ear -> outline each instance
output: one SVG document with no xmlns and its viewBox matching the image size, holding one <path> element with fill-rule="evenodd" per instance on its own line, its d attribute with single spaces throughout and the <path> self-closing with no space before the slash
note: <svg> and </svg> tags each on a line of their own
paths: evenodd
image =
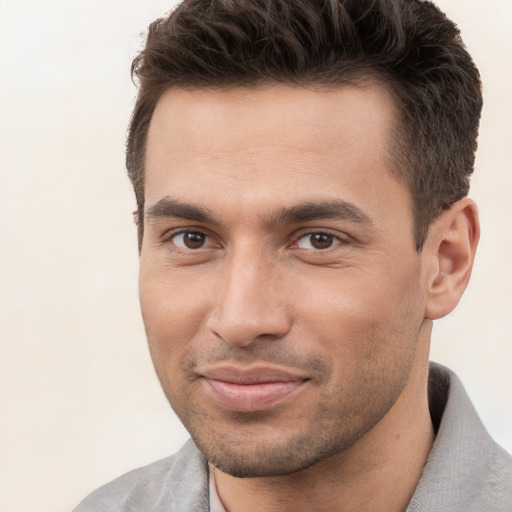
<svg viewBox="0 0 512 512">
<path fill-rule="evenodd" d="M 470 198 L 464 198 L 453 205 L 449 210 L 445 211 L 433 225 L 428 237 L 426 248 L 431 256 L 431 267 L 425 317 L 432 320 L 440 318 L 451 312 L 457 305 L 469 282 L 480 234 L 480 229 L 476 204 Z"/>
</svg>

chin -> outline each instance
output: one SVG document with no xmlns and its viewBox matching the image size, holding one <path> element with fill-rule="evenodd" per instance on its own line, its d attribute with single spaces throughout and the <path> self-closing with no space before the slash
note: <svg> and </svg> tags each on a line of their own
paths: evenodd
<svg viewBox="0 0 512 512">
<path fill-rule="evenodd" d="M 329 439 L 320 435 L 312 436 L 309 431 L 305 434 L 287 439 L 281 438 L 280 442 L 269 442 L 254 440 L 245 442 L 241 440 L 235 444 L 228 433 L 223 440 L 202 440 L 192 436 L 199 449 L 213 466 L 225 473 L 238 478 L 274 477 L 288 475 L 301 471 L 320 462 L 344 451 L 355 443 L 360 436 L 352 435 L 349 439 L 339 436 Z"/>
</svg>

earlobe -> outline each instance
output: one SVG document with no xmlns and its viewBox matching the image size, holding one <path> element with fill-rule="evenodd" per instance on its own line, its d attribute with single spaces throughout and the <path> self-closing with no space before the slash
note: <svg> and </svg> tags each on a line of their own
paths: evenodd
<svg viewBox="0 0 512 512">
<path fill-rule="evenodd" d="M 429 235 L 429 248 L 432 255 L 432 262 L 425 317 L 432 320 L 440 318 L 451 312 L 457 305 L 468 284 L 480 235 L 480 229 L 476 204 L 470 198 L 464 198 L 456 203 L 439 217 Z"/>
</svg>

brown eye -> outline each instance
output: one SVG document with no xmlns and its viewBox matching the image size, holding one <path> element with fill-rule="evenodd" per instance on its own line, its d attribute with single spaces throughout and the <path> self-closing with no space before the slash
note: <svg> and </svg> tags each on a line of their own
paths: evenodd
<svg viewBox="0 0 512 512">
<path fill-rule="evenodd" d="M 304 249 L 308 249 L 323 250 L 331 248 L 336 241 L 338 240 L 336 236 L 328 233 L 316 232 L 318 233 L 310 233 L 303 236 L 299 239 L 297 244 L 299 248 Z"/>
<path fill-rule="evenodd" d="M 175 245 L 182 249 L 199 249 L 203 247 L 206 243 L 208 239 L 207 235 L 201 232 L 195 231 L 187 231 L 185 232 L 179 233 L 173 236 L 172 240 Z"/>
</svg>

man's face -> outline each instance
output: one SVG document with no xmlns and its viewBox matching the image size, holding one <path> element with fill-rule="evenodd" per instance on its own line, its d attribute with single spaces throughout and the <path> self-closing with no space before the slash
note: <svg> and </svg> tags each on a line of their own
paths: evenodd
<svg viewBox="0 0 512 512">
<path fill-rule="evenodd" d="M 147 144 L 145 229 L 140 262 L 140 295 L 142 311 L 154 365 L 170 403 L 205 456 L 225 472 L 240 476 L 266 476 L 294 472 L 350 447 L 375 426 L 394 405 L 410 379 L 424 317 L 425 271 L 422 256 L 415 251 L 409 191 L 393 177 L 388 149 L 394 118 L 393 104 L 385 90 L 375 86 L 318 91 L 301 88 L 269 86 L 254 89 L 169 91 L 159 101 L 151 123 Z"/>
</svg>

